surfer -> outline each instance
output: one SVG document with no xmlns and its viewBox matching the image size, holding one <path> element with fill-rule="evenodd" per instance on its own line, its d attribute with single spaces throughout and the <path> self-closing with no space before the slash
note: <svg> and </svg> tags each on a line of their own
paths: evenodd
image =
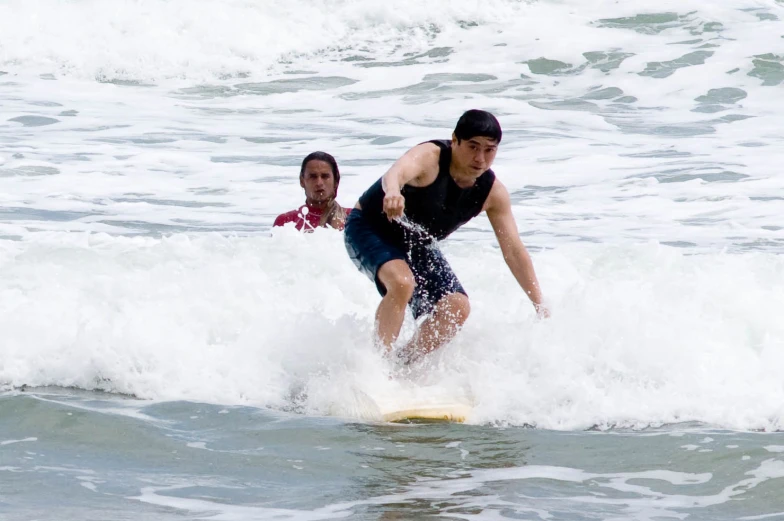
<svg viewBox="0 0 784 521">
<path fill-rule="evenodd" d="M 548 316 L 531 258 L 520 239 L 512 211 L 509 193 L 490 168 L 495 158 L 502 136 L 500 124 L 490 112 L 470 109 L 460 117 L 450 140 L 433 140 L 413 147 L 394 163 L 391 168 L 362 195 L 347 219 L 344 238 L 348 254 L 357 267 L 374 281 L 382 298 L 376 313 L 376 339 L 389 355 L 402 326 L 407 305 L 416 319 L 427 314 L 410 343 L 399 351 L 400 360 L 407 364 L 435 350 L 452 339 L 468 318 L 470 307 L 467 294 L 436 244 L 482 211 L 486 212 L 499 243 L 503 257 L 515 278 L 533 304 L 539 316 Z"/>
<path fill-rule="evenodd" d="M 330 227 L 340 230 L 344 228 L 347 214 L 352 210 L 342 208 L 336 201 L 337 192 L 340 179 L 340 174 L 336 160 L 333 156 L 325 152 L 317 151 L 306 156 L 301 164 L 300 175 L 300 185 L 305 191 L 306 201 L 304 205 L 297 209 L 279 215 L 275 220 L 273 226 L 283 226 L 289 223 L 295 223 L 296 229 L 310 232 L 319 227 Z"/>
</svg>

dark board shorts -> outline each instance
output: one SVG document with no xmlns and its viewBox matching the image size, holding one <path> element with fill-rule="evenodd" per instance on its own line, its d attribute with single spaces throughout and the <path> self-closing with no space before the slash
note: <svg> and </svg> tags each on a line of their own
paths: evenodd
<svg viewBox="0 0 784 521">
<path fill-rule="evenodd" d="M 435 242 L 402 245 L 381 235 L 359 209 L 355 209 L 348 215 L 344 232 L 345 245 L 349 256 L 359 270 L 369 277 L 374 282 L 381 296 L 386 295 L 386 289 L 378 279 L 378 271 L 383 264 L 393 260 L 402 260 L 406 262 L 414 275 L 416 286 L 413 296 L 409 304 L 415 318 L 431 313 L 436 304 L 444 297 L 453 293 L 467 294 Z"/>
</svg>

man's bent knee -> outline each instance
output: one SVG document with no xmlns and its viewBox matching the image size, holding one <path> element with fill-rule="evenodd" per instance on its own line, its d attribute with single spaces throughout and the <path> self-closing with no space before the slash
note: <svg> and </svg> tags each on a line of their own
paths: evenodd
<svg viewBox="0 0 784 521">
<path fill-rule="evenodd" d="M 414 277 L 408 264 L 402 260 L 396 259 L 383 264 L 378 271 L 378 279 L 384 286 L 388 294 L 397 299 L 403 300 L 407 303 L 412 298 L 416 285 Z"/>
<path fill-rule="evenodd" d="M 456 292 L 445 296 L 438 302 L 437 307 L 438 311 L 443 314 L 448 318 L 452 319 L 456 325 L 461 326 L 467 319 L 470 313 L 470 302 L 467 296 L 462 293 Z"/>
</svg>

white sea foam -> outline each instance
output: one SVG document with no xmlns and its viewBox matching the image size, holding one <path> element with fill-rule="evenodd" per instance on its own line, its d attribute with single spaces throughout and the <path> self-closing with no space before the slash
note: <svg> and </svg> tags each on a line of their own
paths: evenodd
<svg viewBox="0 0 784 521">
<path fill-rule="evenodd" d="M 320 2 L 305 0 L 257 2 L 245 0 L 185 0 L 136 2 L 132 0 L 98 1 L 11 0 L 0 5 L 0 31 L 3 47 L 0 65 L 36 69 L 45 72 L 88 78 L 156 81 L 173 78 L 203 79 L 239 75 L 261 75 L 280 62 L 339 55 L 343 52 L 391 54 L 403 45 L 405 51 L 426 51 L 437 38 L 448 39 L 460 30 L 461 25 L 503 21 L 524 16 L 525 2 L 493 0 L 480 4 L 469 0 L 446 2 L 438 9 L 426 8 L 414 0 L 402 0 L 393 4 L 377 0 L 331 0 Z"/>
<path fill-rule="evenodd" d="M 477 404 L 471 421 L 528 424 L 563 429 L 616 424 L 636 426 L 694 420 L 741 428 L 781 428 L 783 417 L 781 376 L 784 330 L 777 313 L 782 307 L 784 260 L 773 254 L 688 256 L 676 249 L 653 244 L 630 247 L 573 246 L 534 255 L 554 316 L 539 322 L 494 248 L 455 242 L 446 251 L 473 300 L 473 315 L 457 340 L 429 362 L 433 365 L 409 384 L 387 379 L 389 368 L 370 343 L 373 314 L 378 298 L 370 283 L 352 267 L 336 232 L 322 231 L 306 237 L 286 228 L 271 237 L 126 238 L 103 235 L 43 234 L 28 242 L 2 241 L 0 328 L 4 331 L 0 379 L 6 386 L 53 385 L 106 389 L 159 400 L 183 399 L 284 408 L 298 407 L 314 414 L 329 414 L 335 406 L 349 408 L 357 389 L 382 401 L 403 392 L 413 399 L 420 393 L 470 396 Z"/>
<path fill-rule="evenodd" d="M 3 446 L 18 443 L 29 442 L 38 441 L 38 438 L 32 437 L 27 438 L 18 440 L 8 440 L 0 441 L 0 446 Z"/>
</svg>

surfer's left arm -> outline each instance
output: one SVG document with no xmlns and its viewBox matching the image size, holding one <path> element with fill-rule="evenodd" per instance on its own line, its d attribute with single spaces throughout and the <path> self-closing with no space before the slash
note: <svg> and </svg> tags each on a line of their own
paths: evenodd
<svg viewBox="0 0 784 521">
<path fill-rule="evenodd" d="M 538 314 L 545 317 L 549 316 L 549 312 L 544 305 L 541 291 L 532 260 L 519 235 L 512 211 L 509 193 L 502 183 L 496 180 L 486 201 L 485 210 L 495 233 L 505 261 L 517 281 L 533 304 Z"/>
</svg>

